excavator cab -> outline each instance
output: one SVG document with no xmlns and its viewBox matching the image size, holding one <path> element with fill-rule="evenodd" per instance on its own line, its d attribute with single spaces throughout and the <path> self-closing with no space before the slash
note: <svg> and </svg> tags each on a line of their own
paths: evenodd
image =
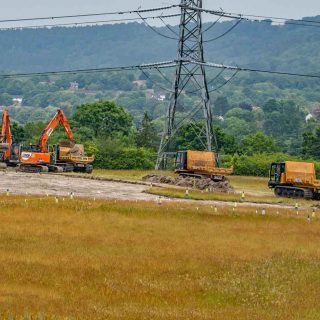
<svg viewBox="0 0 320 320">
<path fill-rule="evenodd" d="M 23 146 L 22 151 L 25 152 L 41 152 L 40 150 L 40 146 L 35 144 L 28 144 L 30 145 Z"/>
<path fill-rule="evenodd" d="M 274 188 L 279 185 L 280 185 L 281 181 L 281 177 L 282 173 L 285 173 L 285 163 L 272 163 L 270 169 L 269 176 L 269 180 L 268 184 L 269 188 Z"/>
<path fill-rule="evenodd" d="M 178 151 L 176 157 L 175 169 L 178 170 L 186 170 L 187 168 L 187 151 Z"/>
</svg>

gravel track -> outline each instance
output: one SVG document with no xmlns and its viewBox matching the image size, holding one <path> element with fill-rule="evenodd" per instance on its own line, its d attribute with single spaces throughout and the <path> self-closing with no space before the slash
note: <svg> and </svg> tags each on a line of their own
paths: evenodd
<svg viewBox="0 0 320 320">
<path fill-rule="evenodd" d="M 69 196 L 72 191 L 76 197 L 106 199 L 131 200 L 146 201 L 155 201 L 160 198 L 155 195 L 144 193 L 150 186 L 147 184 L 120 182 L 102 180 L 98 180 L 71 176 L 51 174 L 31 174 L 11 171 L 0 172 L 0 193 L 6 193 L 8 188 L 11 194 L 22 195 L 26 194 L 33 195 Z M 202 201 L 182 199 L 163 199 L 166 201 L 186 202 L 206 205 L 229 206 L 234 205 L 234 202 L 218 201 Z M 246 202 L 237 204 L 240 206 L 252 207 L 279 208 L 287 208 L 293 206 L 272 204 L 257 204 Z"/>
<path fill-rule="evenodd" d="M 148 187 L 147 185 L 139 185 L 117 182 L 101 181 L 82 178 L 70 177 L 63 176 L 52 174 L 32 174 L 16 172 L 0 172 L 0 193 L 5 193 L 8 188 L 12 194 L 19 194 L 44 195 L 65 196 L 73 192 L 75 196 L 92 198 L 94 197 L 102 199 L 136 200 L 156 200 L 156 196 L 143 193 Z"/>
</svg>

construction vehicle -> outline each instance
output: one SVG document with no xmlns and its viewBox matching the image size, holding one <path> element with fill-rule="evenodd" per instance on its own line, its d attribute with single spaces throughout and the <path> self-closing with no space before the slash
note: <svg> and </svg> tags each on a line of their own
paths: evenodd
<svg viewBox="0 0 320 320">
<path fill-rule="evenodd" d="M 222 181 L 226 178 L 224 177 L 233 174 L 233 168 L 220 168 L 216 166 L 215 155 L 213 152 L 201 151 L 193 151 L 189 150 L 187 151 L 178 151 L 176 158 L 175 172 L 182 176 L 186 176 L 198 178 L 209 178 L 215 181 Z"/>
<path fill-rule="evenodd" d="M 274 189 L 274 195 L 281 197 L 297 198 L 314 199 L 320 200 L 320 181 L 316 177 L 315 171 L 315 167 L 313 163 L 286 161 L 287 162 L 276 163 L 272 163 L 271 165 L 268 184 L 269 188 Z"/>
<path fill-rule="evenodd" d="M 93 169 L 91 164 L 94 160 L 94 157 L 89 157 L 84 153 L 83 146 L 75 144 L 74 138 L 68 121 L 62 109 L 58 109 L 56 114 L 50 121 L 42 134 L 37 145 L 33 145 L 23 148 L 20 158 L 20 171 L 33 173 L 36 172 L 69 172 L 74 171 L 91 173 Z M 54 130 L 60 123 L 65 130 L 68 136 L 70 141 L 52 146 L 48 146 L 48 141 L 50 136 Z"/>
<path fill-rule="evenodd" d="M 20 145 L 13 144 L 9 114 L 7 109 L 3 110 L 2 124 L 0 140 L 0 168 L 4 169 L 8 166 L 13 166 L 17 165 L 19 161 L 20 149 Z"/>
</svg>

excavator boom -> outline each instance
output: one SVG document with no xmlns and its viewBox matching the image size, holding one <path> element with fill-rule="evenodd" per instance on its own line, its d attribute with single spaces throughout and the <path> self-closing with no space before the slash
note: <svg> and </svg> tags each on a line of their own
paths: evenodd
<svg viewBox="0 0 320 320">
<path fill-rule="evenodd" d="M 9 114 L 7 109 L 4 109 L 3 111 L 2 124 L 0 141 L 1 145 L 1 149 L 3 150 L 3 160 L 9 160 L 10 158 L 11 149 L 12 141 L 12 136 L 11 131 Z"/>
<path fill-rule="evenodd" d="M 69 139 L 74 142 L 74 138 L 68 121 L 62 109 L 58 109 L 56 114 L 55 115 L 50 121 L 47 126 L 44 130 L 39 140 L 39 144 L 40 152 L 45 153 L 49 152 L 48 151 L 47 143 L 50 136 L 57 126 L 60 124 L 62 125 L 68 135 Z"/>
</svg>

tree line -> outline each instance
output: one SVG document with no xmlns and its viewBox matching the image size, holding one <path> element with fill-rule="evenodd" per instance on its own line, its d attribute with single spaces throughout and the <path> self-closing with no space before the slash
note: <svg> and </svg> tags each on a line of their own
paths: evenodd
<svg viewBox="0 0 320 320">
<path fill-rule="evenodd" d="M 314 119 L 306 123 L 303 115 L 292 101 L 284 101 L 268 100 L 261 110 L 246 110 L 245 106 L 224 110 L 224 120 L 215 121 L 214 127 L 224 166 L 233 166 L 236 174 L 257 175 L 267 175 L 271 161 L 284 161 L 290 159 L 311 159 L 315 161 L 320 159 L 320 154 L 318 146 L 320 142 L 320 127 Z M 69 119 L 76 141 L 84 144 L 88 154 L 96 154 L 95 166 L 99 168 L 114 169 L 153 169 L 157 151 L 161 135 L 161 129 L 151 117 L 145 112 L 141 121 L 136 126 L 133 118 L 125 109 L 113 101 L 100 100 L 95 102 L 87 103 L 80 105 Z M 13 122 L 12 130 L 15 143 L 36 143 L 46 125 L 43 121 L 29 122 L 23 126 Z M 199 140 L 196 130 L 187 124 L 180 128 L 173 142 L 172 149 L 177 150 L 204 150 L 203 146 Z M 51 136 L 50 143 L 55 143 L 67 138 L 62 128 L 58 128 Z M 267 112 L 267 118 L 263 122 L 261 117 L 251 113 Z M 226 105 L 226 100 L 221 98 L 214 108 L 220 108 L 222 103 Z M 199 122 L 198 130 L 202 130 Z"/>
</svg>

